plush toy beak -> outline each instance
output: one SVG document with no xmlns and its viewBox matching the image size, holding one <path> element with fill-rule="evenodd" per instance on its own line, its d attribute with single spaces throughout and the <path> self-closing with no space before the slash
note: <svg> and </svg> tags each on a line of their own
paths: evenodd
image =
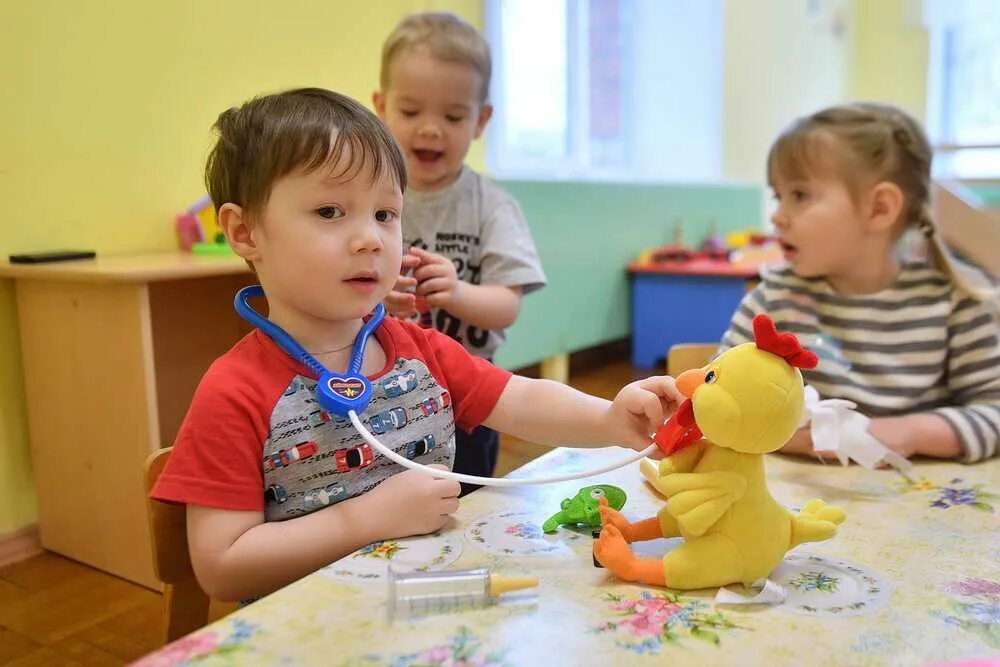
<svg viewBox="0 0 1000 667">
<path fill-rule="evenodd" d="M 692 398 L 694 393 L 697 388 L 704 384 L 705 380 L 705 373 L 704 369 L 693 369 L 684 372 L 679 375 L 676 380 L 676 386 L 681 393 L 688 398 Z"/>
</svg>

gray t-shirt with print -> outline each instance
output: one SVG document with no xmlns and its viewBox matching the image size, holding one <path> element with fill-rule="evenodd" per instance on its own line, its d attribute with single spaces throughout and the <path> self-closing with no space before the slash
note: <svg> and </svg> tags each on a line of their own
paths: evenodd
<svg viewBox="0 0 1000 667">
<path fill-rule="evenodd" d="M 464 166 L 458 179 L 448 187 L 434 192 L 406 191 L 402 219 L 404 249 L 417 246 L 450 258 L 456 266 L 458 279 L 473 284 L 521 287 L 524 294 L 542 288 L 546 281 L 528 225 L 516 200 L 491 180 Z M 432 326 L 461 343 L 470 353 L 490 360 L 506 337 L 504 330 L 482 330 L 441 309 L 434 308 L 417 316 L 425 326 Z"/>
<path fill-rule="evenodd" d="M 267 439 L 263 446 L 263 463 L 267 521 L 277 521 L 300 516 L 366 492 L 392 475 L 402 471 L 403 467 L 376 453 L 362 438 L 347 419 L 333 416 L 321 409 L 315 397 L 316 380 L 295 375 L 275 405 Z M 385 376 L 373 382 L 373 400 L 360 416 L 365 425 L 389 448 L 407 458 L 426 465 L 439 464 L 452 468 L 455 452 L 455 426 L 450 394 L 444 390 L 421 360 L 400 358 Z"/>
</svg>

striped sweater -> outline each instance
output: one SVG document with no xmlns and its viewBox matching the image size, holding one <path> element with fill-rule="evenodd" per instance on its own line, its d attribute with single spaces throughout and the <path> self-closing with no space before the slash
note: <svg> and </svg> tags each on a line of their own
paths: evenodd
<svg viewBox="0 0 1000 667">
<path fill-rule="evenodd" d="M 780 328 L 797 334 L 804 345 L 820 355 L 818 368 L 804 372 L 805 381 L 815 387 L 822 397 L 852 400 L 863 414 L 874 417 L 930 411 L 943 417 L 955 431 L 963 447 L 962 461 L 971 462 L 995 456 L 1000 452 L 1000 335 L 995 310 L 958 292 L 946 275 L 925 263 L 904 264 L 893 286 L 877 293 L 859 296 L 837 295 L 824 279 L 799 278 L 786 266 L 763 270 L 761 283 L 744 297 L 721 344 L 723 349 L 753 340 L 751 321 L 756 314 L 768 313 Z"/>
</svg>

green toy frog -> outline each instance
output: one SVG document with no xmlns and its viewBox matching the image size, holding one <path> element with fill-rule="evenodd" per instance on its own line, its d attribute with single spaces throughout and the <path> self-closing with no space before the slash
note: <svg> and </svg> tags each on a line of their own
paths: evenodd
<svg viewBox="0 0 1000 667">
<path fill-rule="evenodd" d="M 599 510 L 601 498 L 606 498 L 609 506 L 619 511 L 626 503 L 626 494 L 621 488 L 611 485 L 602 484 L 585 487 L 579 490 L 573 498 L 567 498 L 561 501 L 561 510 L 545 521 L 542 527 L 545 533 L 554 533 L 559 525 L 576 526 L 581 524 L 593 528 L 601 527 L 601 519 Z"/>
</svg>

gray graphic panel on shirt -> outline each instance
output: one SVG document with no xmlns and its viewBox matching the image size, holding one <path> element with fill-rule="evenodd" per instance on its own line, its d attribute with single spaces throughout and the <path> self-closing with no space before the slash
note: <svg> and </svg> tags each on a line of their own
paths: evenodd
<svg viewBox="0 0 1000 667">
<path fill-rule="evenodd" d="M 272 412 L 270 433 L 262 449 L 267 521 L 276 521 L 300 516 L 366 492 L 405 468 L 379 454 L 365 442 L 347 418 L 341 419 L 321 409 L 315 397 L 315 380 L 296 375 L 291 381 Z M 373 399 L 361 417 L 366 427 L 386 446 L 405 457 L 423 464 L 442 464 L 452 468 L 455 450 L 455 427 L 450 395 L 435 379 L 421 360 L 398 359 L 391 370 L 373 383 Z"/>
</svg>

